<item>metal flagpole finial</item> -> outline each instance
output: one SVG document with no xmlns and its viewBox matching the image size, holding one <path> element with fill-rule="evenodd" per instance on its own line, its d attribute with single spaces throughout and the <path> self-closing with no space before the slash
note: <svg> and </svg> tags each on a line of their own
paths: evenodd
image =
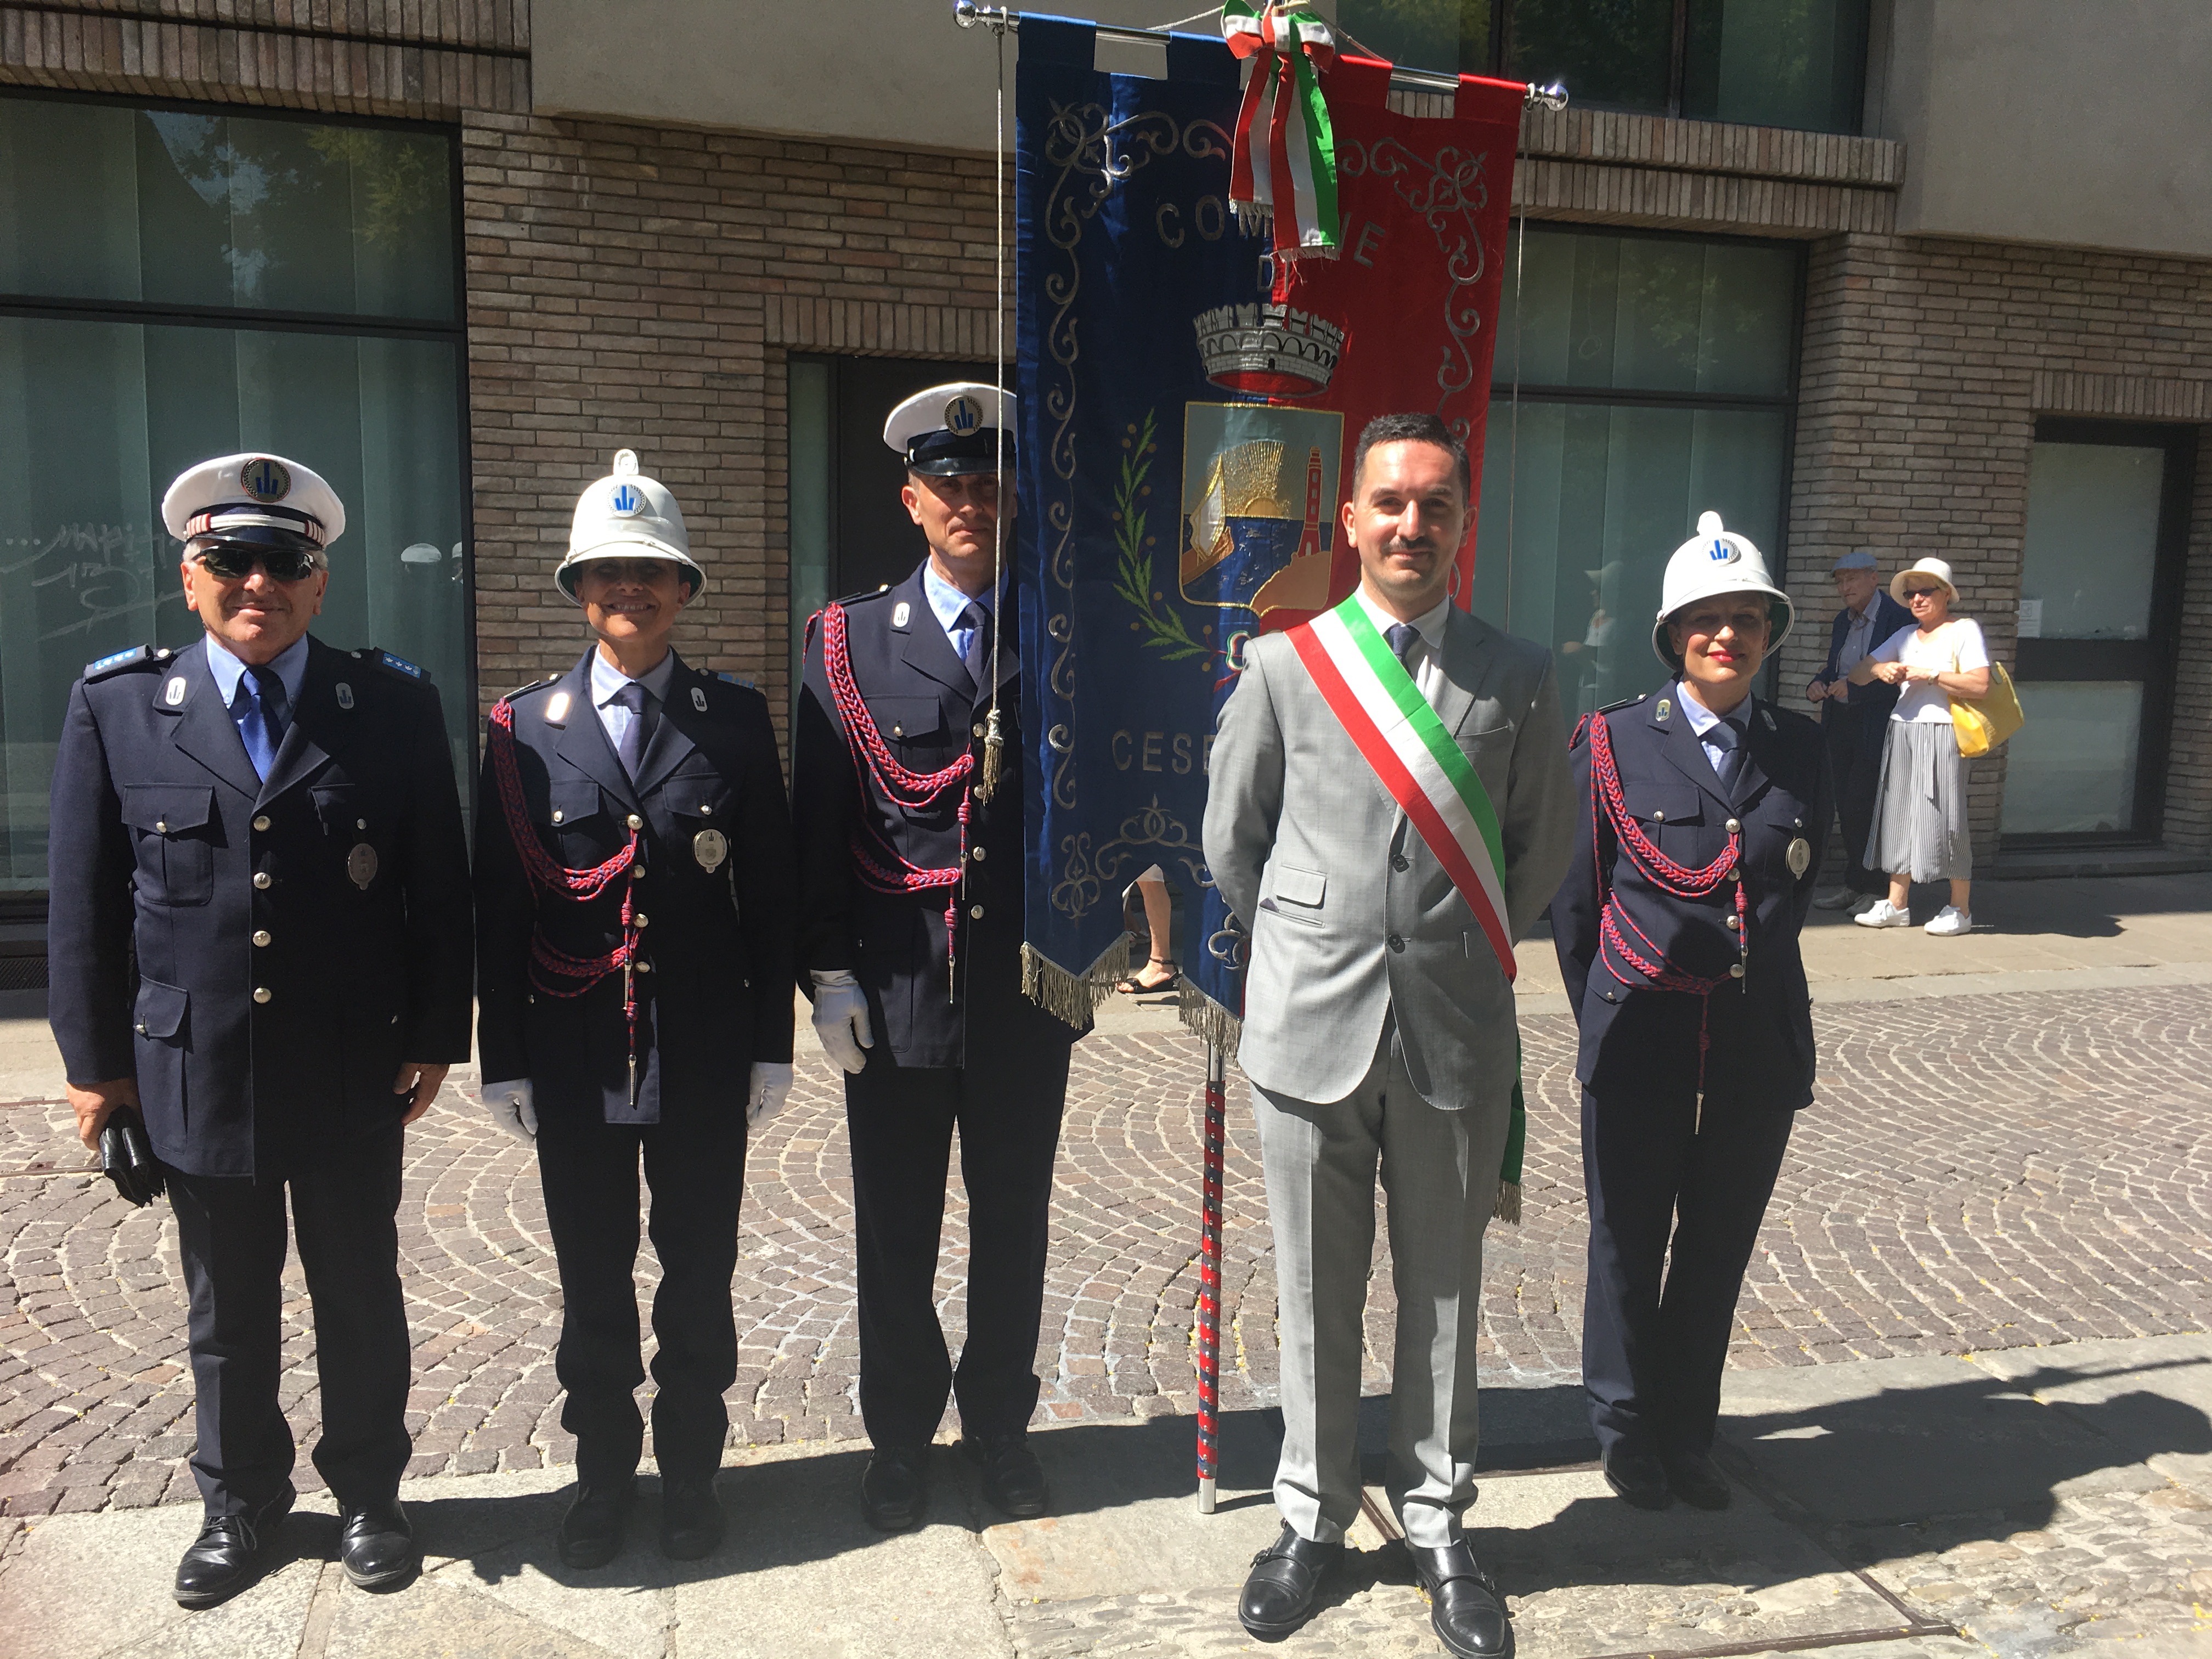
<svg viewBox="0 0 2212 1659">
<path fill-rule="evenodd" d="M 1563 83 L 1556 82 L 1545 86 L 1528 85 L 1524 100 L 1528 106 L 1538 106 L 1553 112 L 1563 110 L 1568 106 L 1571 96 Z M 970 0 L 959 0 L 963 8 L 969 5 Z"/>
<path fill-rule="evenodd" d="M 977 0 L 955 0 L 954 11 L 955 21 L 963 28 L 985 27 L 1002 35 L 1014 27 L 1010 9 L 1005 5 L 994 6 L 977 3 Z"/>
</svg>

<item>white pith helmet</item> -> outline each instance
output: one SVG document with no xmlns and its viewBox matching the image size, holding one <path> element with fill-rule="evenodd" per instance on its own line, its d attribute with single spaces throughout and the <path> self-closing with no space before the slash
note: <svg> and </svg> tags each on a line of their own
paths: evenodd
<svg viewBox="0 0 2212 1659">
<path fill-rule="evenodd" d="M 657 480 L 640 473 L 636 453 L 625 448 L 614 454 L 611 474 L 592 483 L 581 493 L 574 510 L 568 553 L 556 572 L 556 586 L 573 602 L 576 601 L 575 584 L 579 567 L 598 558 L 654 558 L 678 564 L 689 580 L 693 598 L 706 586 L 704 572 L 690 555 L 687 527 L 672 494 Z"/>
<path fill-rule="evenodd" d="M 1763 553 L 1747 538 L 1724 529 L 1719 514 L 1709 510 L 1699 516 L 1696 537 L 1680 545 L 1670 557 L 1664 576 L 1662 603 L 1652 635 L 1655 652 L 1670 670 L 1680 671 L 1682 665 L 1668 638 L 1668 621 L 1675 612 L 1697 601 L 1727 593 L 1759 592 L 1770 596 L 1771 625 L 1765 655 L 1771 656 L 1787 636 L 1794 623 L 1794 608 L 1788 596 L 1772 583 Z"/>
</svg>

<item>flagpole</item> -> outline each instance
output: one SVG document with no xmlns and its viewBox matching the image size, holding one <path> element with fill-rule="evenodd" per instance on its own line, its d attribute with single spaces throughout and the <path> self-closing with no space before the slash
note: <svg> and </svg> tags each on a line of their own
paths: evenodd
<svg viewBox="0 0 2212 1659">
<path fill-rule="evenodd" d="M 954 20 L 961 28 L 983 27 L 997 33 L 1018 32 L 1023 15 L 1006 6 L 978 3 L 978 0 L 954 0 Z M 1426 92 L 1456 93 L 1460 78 L 1455 75 L 1393 65 L 1392 83 Z M 1127 43 L 1164 43 L 1174 37 L 1175 30 L 1099 23 L 1091 25 L 1099 40 Z M 1527 102 L 1555 110 L 1566 108 L 1569 96 L 1563 85 L 1556 83 L 1546 87 L 1528 86 Z"/>
<path fill-rule="evenodd" d="M 1200 1286 L 1197 1302 L 1198 1369 L 1197 1468 L 1199 1513 L 1208 1516 L 1215 1512 L 1219 1443 L 1218 1428 L 1219 1334 L 1222 1277 L 1221 1257 L 1225 1130 L 1225 1054 L 1219 1042 L 1209 1042 L 1204 1103 L 1204 1160 L 1202 1182 Z"/>
</svg>

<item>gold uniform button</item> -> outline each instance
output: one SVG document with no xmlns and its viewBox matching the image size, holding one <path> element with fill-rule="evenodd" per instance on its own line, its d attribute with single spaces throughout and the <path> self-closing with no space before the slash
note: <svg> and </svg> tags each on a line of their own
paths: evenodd
<svg viewBox="0 0 2212 1659">
<path fill-rule="evenodd" d="M 1664 822 L 1666 815 L 1663 810 L 1656 810 L 1651 814 L 1655 822 Z"/>
<path fill-rule="evenodd" d="M 649 919 L 643 912 L 640 912 L 635 915 L 635 925 L 641 930 L 649 925 Z"/>
<path fill-rule="evenodd" d="M 639 960 L 635 965 L 635 971 L 639 975 L 649 974 L 652 970 L 652 963 L 648 961 Z"/>
<path fill-rule="evenodd" d="M 979 904 L 971 907 L 969 913 L 972 919 L 981 919 L 985 913 L 984 907 Z"/>
<path fill-rule="evenodd" d="M 368 825 L 365 818 L 356 818 L 356 830 L 366 830 Z"/>
<path fill-rule="evenodd" d="M 268 987 L 256 987 L 252 994 L 253 1000 L 258 1004 L 268 1004 L 272 999 L 273 993 Z"/>
<path fill-rule="evenodd" d="M 165 819 L 157 819 L 156 829 L 157 832 L 165 835 L 168 832 L 168 826 Z"/>
<path fill-rule="evenodd" d="M 903 737 L 903 731 L 902 725 L 894 723 L 894 736 Z"/>
<path fill-rule="evenodd" d="M 627 827 L 634 831 L 640 830 L 643 827 L 643 819 L 638 814 L 629 814 L 627 819 Z"/>
<path fill-rule="evenodd" d="M 987 848 L 980 845 L 971 848 L 971 857 L 976 860 L 981 860 L 986 857 Z"/>
<path fill-rule="evenodd" d="M 1740 979 L 1745 976 L 1745 968 L 1741 963 L 1731 964 L 1729 970 L 1731 976 Z"/>
<path fill-rule="evenodd" d="M 270 886 L 272 878 L 268 872 L 256 872 L 252 878 L 252 884 L 256 889 L 265 890 Z"/>
<path fill-rule="evenodd" d="M 1729 833 L 1733 834 L 1740 832 L 1741 827 L 1739 820 L 1732 817 L 1727 821 L 1726 827 Z"/>
<path fill-rule="evenodd" d="M 270 829 L 271 821 L 268 815 L 257 815 L 252 821 L 252 828 L 258 832 L 265 832 Z"/>
<path fill-rule="evenodd" d="M 983 738 L 986 734 L 986 726 L 980 722 L 972 726 L 972 735 L 977 738 Z"/>
<path fill-rule="evenodd" d="M 258 947 L 267 947 L 272 943 L 272 934 L 266 930 L 257 930 L 252 936 L 252 943 Z"/>
<path fill-rule="evenodd" d="M 1739 920 L 1735 915 L 1730 915 L 1725 918 L 1724 924 L 1727 928 L 1733 931 L 1739 927 Z"/>
<path fill-rule="evenodd" d="M 564 822 L 565 815 L 563 810 L 556 809 L 551 814 L 553 823 L 559 823 Z"/>
<path fill-rule="evenodd" d="M 702 805 L 700 808 L 700 817 L 712 817 L 713 810 L 710 805 Z"/>
</svg>

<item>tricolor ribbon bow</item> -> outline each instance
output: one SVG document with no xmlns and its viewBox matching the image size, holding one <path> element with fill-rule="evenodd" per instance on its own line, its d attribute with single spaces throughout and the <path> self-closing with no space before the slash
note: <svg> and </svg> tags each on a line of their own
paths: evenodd
<svg viewBox="0 0 2212 1659">
<path fill-rule="evenodd" d="M 1331 119 L 1319 82 L 1319 70 L 1333 64 L 1337 55 L 1331 30 L 1318 19 L 1294 14 L 1291 5 L 1270 3 L 1256 14 L 1241 0 L 1225 0 L 1222 24 L 1226 43 L 1236 56 L 1256 59 L 1238 117 L 1231 190 L 1231 207 L 1245 228 L 1264 234 L 1272 220 L 1277 258 L 1335 257 L 1340 243 L 1335 149 Z"/>
</svg>

